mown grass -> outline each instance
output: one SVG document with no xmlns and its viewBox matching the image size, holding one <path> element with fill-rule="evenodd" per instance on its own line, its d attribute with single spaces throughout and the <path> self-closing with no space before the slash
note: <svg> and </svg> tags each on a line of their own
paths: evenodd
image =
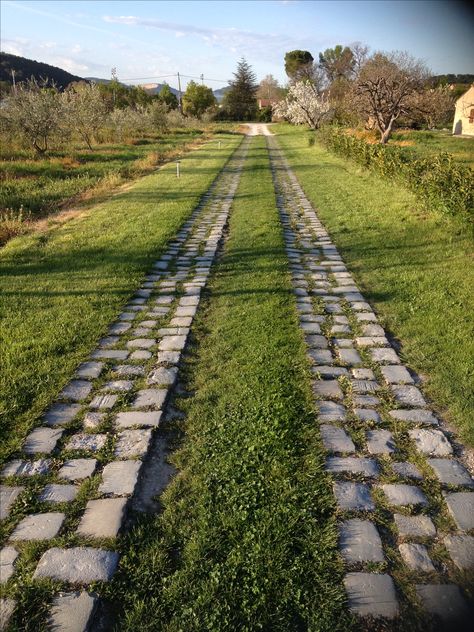
<svg viewBox="0 0 474 632">
<path fill-rule="evenodd" d="M 1 341 L 0 460 L 21 445 L 26 433 L 37 421 L 38 417 L 72 375 L 79 362 L 87 357 L 98 339 L 139 284 L 142 277 L 191 212 L 242 138 L 232 135 L 222 135 L 220 150 L 216 142 L 211 142 L 182 158 L 182 178 L 176 179 L 174 164 L 166 165 L 160 171 L 139 180 L 129 189 L 61 226 L 13 239 L 0 252 L 0 285 Z"/>
<path fill-rule="evenodd" d="M 474 169 L 474 138 L 455 136 L 449 131 L 437 130 L 399 130 L 393 133 L 389 144 L 401 144 L 409 151 L 419 156 L 423 157 L 444 152 L 448 152 L 453 155 L 456 161 L 469 167 Z"/>
<path fill-rule="evenodd" d="M 434 212 L 424 213 L 414 195 L 399 185 L 382 179 L 330 153 L 317 143 L 309 147 L 309 133 L 301 128 L 279 125 L 274 128 L 289 160 L 306 193 L 313 203 L 366 297 L 373 305 L 391 334 L 402 344 L 401 355 L 404 362 L 424 378 L 423 389 L 446 419 L 455 423 L 464 440 L 474 446 L 474 427 L 472 415 L 474 408 L 474 368 L 472 360 L 474 356 L 474 293 L 473 245 L 471 228 L 453 218 L 443 217 Z"/>
<path fill-rule="evenodd" d="M 295 308 L 264 138 L 253 139 L 231 215 L 229 237 L 216 268 L 193 331 L 195 338 L 185 366 L 185 387 L 194 397 L 178 399 L 177 405 L 186 412 L 183 443 L 173 458 L 179 473 L 162 497 L 164 513 L 143 521 L 130 533 L 120 569 L 109 595 L 124 608 L 116 630 L 275 630 L 351 630 L 352 623 L 345 610 L 341 579 L 342 569 L 336 555 L 337 539 L 330 482 L 323 470 L 324 459 L 312 406 L 307 362 Z"/>
</svg>

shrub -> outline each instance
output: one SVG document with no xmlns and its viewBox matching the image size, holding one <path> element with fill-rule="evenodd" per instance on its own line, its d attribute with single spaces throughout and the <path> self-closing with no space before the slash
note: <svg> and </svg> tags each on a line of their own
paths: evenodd
<svg viewBox="0 0 474 632">
<path fill-rule="evenodd" d="M 447 214 L 464 216 L 472 221 L 474 217 L 474 174 L 470 168 L 457 163 L 450 153 L 442 153 L 427 157 L 415 158 L 402 147 L 371 144 L 335 126 L 329 126 L 321 131 L 320 138 L 325 145 L 339 155 L 353 160 L 364 167 L 374 171 L 385 177 L 396 178 L 400 180 L 418 195 L 421 200 L 428 209 L 435 208 Z"/>
</svg>

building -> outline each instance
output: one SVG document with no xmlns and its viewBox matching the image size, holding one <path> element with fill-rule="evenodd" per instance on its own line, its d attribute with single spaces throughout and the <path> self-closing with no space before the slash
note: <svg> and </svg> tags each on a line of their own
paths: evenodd
<svg viewBox="0 0 474 632">
<path fill-rule="evenodd" d="M 474 136 L 474 83 L 456 102 L 454 122 L 453 125 L 453 135 L 459 135 Z"/>
</svg>

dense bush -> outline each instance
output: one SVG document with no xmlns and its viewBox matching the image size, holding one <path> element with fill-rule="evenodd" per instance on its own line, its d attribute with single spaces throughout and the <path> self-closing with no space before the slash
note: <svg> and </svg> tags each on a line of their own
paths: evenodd
<svg viewBox="0 0 474 632">
<path fill-rule="evenodd" d="M 339 155 L 352 159 L 364 167 L 375 171 L 382 176 L 401 179 L 410 189 L 414 191 L 428 208 L 434 208 L 452 215 L 463 215 L 472 221 L 474 217 L 474 172 L 468 167 L 459 165 L 450 153 L 441 153 L 426 157 L 415 158 L 402 147 L 385 146 L 378 144 L 371 144 L 337 127 L 329 126 L 320 132 L 320 138 L 325 145 Z"/>
</svg>

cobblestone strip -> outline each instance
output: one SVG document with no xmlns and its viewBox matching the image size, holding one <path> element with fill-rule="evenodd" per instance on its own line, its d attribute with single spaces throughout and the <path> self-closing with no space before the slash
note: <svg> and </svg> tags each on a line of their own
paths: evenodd
<svg viewBox="0 0 474 632">
<path fill-rule="evenodd" d="M 376 315 L 362 295 L 281 152 L 275 138 L 268 138 L 272 169 L 301 327 L 304 333 L 313 376 L 313 390 L 323 443 L 327 452 L 326 470 L 332 475 L 340 522 L 340 552 L 348 571 L 344 580 L 350 609 L 358 615 L 392 619 L 406 616 L 415 607 L 447 625 L 464 620 L 469 609 L 468 596 L 474 563 L 474 498 L 472 477 L 460 461 L 453 456 L 453 447 L 419 389 L 417 377 L 404 366 L 389 341 Z"/>
<path fill-rule="evenodd" d="M 154 430 L 158 427 L 178 374 L 180 359 L 225 226 L 247 152 L 249 140 L 245 139 L 160 259 L 156 261 L 150 273 L 88 360 L 80 365 L 73 380 L 64 388 L 37 427 L 27 436 L 20 457 L 6 464 L 1 473 L 3 483 L 0 488 L 1 519 L 4 523 L 8 541 L 1 552 L 1 583 L 15 580 L 15 567 L 26 542 L 45 543 L 32 578 L 53 578 L 65 584 L 84 587 L 91 582 L 110 580 L 118 565 L 119 555 L 114 549 L 114 540 L 123 526 L 130 499 L 138 485 L 141 470 Z M 66 621 L 76 621 L 75 630 L 85 630 L 95 609 L 97 600 L 83 589 L 78 592 L 66 592 L 56 596 L 50 614 L 50 626 L 59 630 Z M 0 603 L 1 630 L 16 606 L 12 599 L 2 599 Z M 66 534 L 68 546 L 60 546 Z"/>
</svg>

